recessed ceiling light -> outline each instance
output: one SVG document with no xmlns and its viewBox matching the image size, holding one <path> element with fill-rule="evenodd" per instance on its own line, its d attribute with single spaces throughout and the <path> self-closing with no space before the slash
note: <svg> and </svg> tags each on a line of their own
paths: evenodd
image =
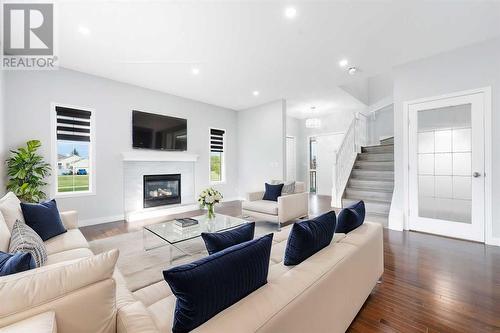
<svg viewBox="0 0 500 333">
<path fill-rule="evenodd" d="M 78 32 L 83 35 L 87 36 L 90 35 L 90 29 L 88 27 L 81 25 L 78 28 Z"/>
<path fill-rule="evenodd" d="M 191 70 L 192 74 L 194 75 L 198 75 L 200 72 L 199 68 L 195 67 L 194 66 Z"/>
<path fill-rule="evenodd" d="M 290 18 L 294 18 L 297 14 L 297 10 L 293 7 L 287 7 L 285 10 L 285 15 L 286 17 L 292 19 Z"/>
<path fill-rule="evenodd" d="M 346 59 L 341 59 L 343 60 L 339 61 L 339 66 L 342 67 L 346 67 L 348 64 L 348 60 Z"/>
<path fill-rule="evenodd" d="M 260 92 L 259 94 L 259 91 L 253 91 L 253 95 L 255 96 L 259 96 Z"/>
</svg>

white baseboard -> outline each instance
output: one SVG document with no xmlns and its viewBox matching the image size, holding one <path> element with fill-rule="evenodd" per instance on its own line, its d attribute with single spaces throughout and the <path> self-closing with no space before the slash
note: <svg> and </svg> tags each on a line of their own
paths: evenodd
<svg viewBox="0 0 500 333">
<path fill-rule="evenodd" d="M 498 246 L 500 246 L 500 237 L 496 237 L 490 236 L 491 237 L 487 237 L 486 242 L 487 245 Z"/>
<path fill-rule="evenodd" d="M 233 197 L 229 198 L 225 198 L 224 197 L 223 202 L 238 201 L 242 201 L 247 200 L 243 197 Z"/>
<path fill-rule="evenodd" d="M 147 211 L 149 210 L 130 213 L 126 215 L 124 214 L 119 215 L 79 220 L 79 227 L 89 226 L 94 225 L 126 220 L 127 222 L 131 222 L 144 219 L 159 217 L 165 215 L 177 214 L 195 210 L 199 209 L 198 204 L 188 204 L 179 206 L 153 210 Z M 241 197 L 232 197 L 224 199 L 224 202 L 246 200 Z"/>
<path fill-rule="evenodd" d="M 169 215 L 183 213 L 199 209 L 199 204 L 186 204 L 167 208 L 151 210 L 146 209 L 142 211 L 132 212 L 126 214 L 125 219 L 128 222 L 133 222 L 141 220 L 155 218 L 160 217 L 165 215 Z"/>
<path fill-rule="evenodd" d="M 125 218 L 123 214 L 119 215 L 104 217 L 100 217 L 96 218 L 79 220 L 78 224 L 80 228 L 81 227 L 88 226 L 100 224 L 112 222 L 121 221 Z"/>
</svg>

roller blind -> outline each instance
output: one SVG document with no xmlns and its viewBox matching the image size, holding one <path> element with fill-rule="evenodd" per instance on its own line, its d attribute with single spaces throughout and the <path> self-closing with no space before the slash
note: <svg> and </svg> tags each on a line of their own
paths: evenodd
<svg viewBox="0 0 500 333">
<path fill-rule="evenodd" d="M 64 107 L 56 106 L 57 122 L 57 139 L 59 140 L 91 142 L 91 112 L 89 111 L 82 110 Z"/>
<path fill-rule="evenodd" d="M 224 137 L 225 131 L 223 130 L 215 129 L 211 129 L 210 132 L 210 146 L 211 152 L 223 152 L 224 146 Z"/>
</svg>

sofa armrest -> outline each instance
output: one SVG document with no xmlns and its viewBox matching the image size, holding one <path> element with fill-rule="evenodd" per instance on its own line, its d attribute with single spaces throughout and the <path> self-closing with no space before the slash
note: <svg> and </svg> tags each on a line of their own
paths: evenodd
<svg viewBox="0 0 500 333">
<path fill-rule="evenodd" d="M 278 221 L 281 223 L 289 221 L 296 218 L 302 217 L 308 215 L 309 193 L 303 192 L 304 193 L 299 193 L 282 196 L 278 197 Z"/>
<path fill-rule="evenodd" d="M 263 197 L 265 192 L 263 191 L 259 191 L 257 192 L 253 192 L 247 193 L 247 200 L 249 201 L 253 201 L 262 200 Z"/>
<path fill-rule="evenodd" d="M 74 229 L 78 228 L 78 212 L 76 211 L 67 211 L 65 212 L 60 212 L 60 216 L 63 223 L 66 229 Z"/>
<path fill-rule="evenodd" d="M 0 328 L 0 333 L 24 333 L 28 332 L 47 333 L 57 333 L 57 325 L 54 311 L 50 311 L 48 312 L 42 313 L 28 318 L 15 323 L 5 327 Z"/>
<path fill-rule="evenodd" d="M 133 303 L 123 307 L 118 310 L 117 317 L 117 333 L 159 333 L 158 329 L 154 323 L 151 316 L 141 301 L 137 301 Z"/>
</svg>

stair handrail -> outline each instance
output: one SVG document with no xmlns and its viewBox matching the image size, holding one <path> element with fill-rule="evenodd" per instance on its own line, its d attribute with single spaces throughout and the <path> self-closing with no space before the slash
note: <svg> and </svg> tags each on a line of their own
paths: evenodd
<svg viewBox="0 0 500 333">
<path fill-rule="evenodd" d="M 363 116 L 367 118 L 364 114 L 358 113 L 353 119 L 347 131 L 339 148 L 335 153 L 335 164 L 333 167 L 333 181 L 331 206 L 333 207 L 342 208 L 342 196 L 346 187 L 350 175 L 356 159 L 357 154 L 360 150 L 361 146 L 365 145 L 366 137 L 366 119 L 361 120 Z"/>
</svg>

